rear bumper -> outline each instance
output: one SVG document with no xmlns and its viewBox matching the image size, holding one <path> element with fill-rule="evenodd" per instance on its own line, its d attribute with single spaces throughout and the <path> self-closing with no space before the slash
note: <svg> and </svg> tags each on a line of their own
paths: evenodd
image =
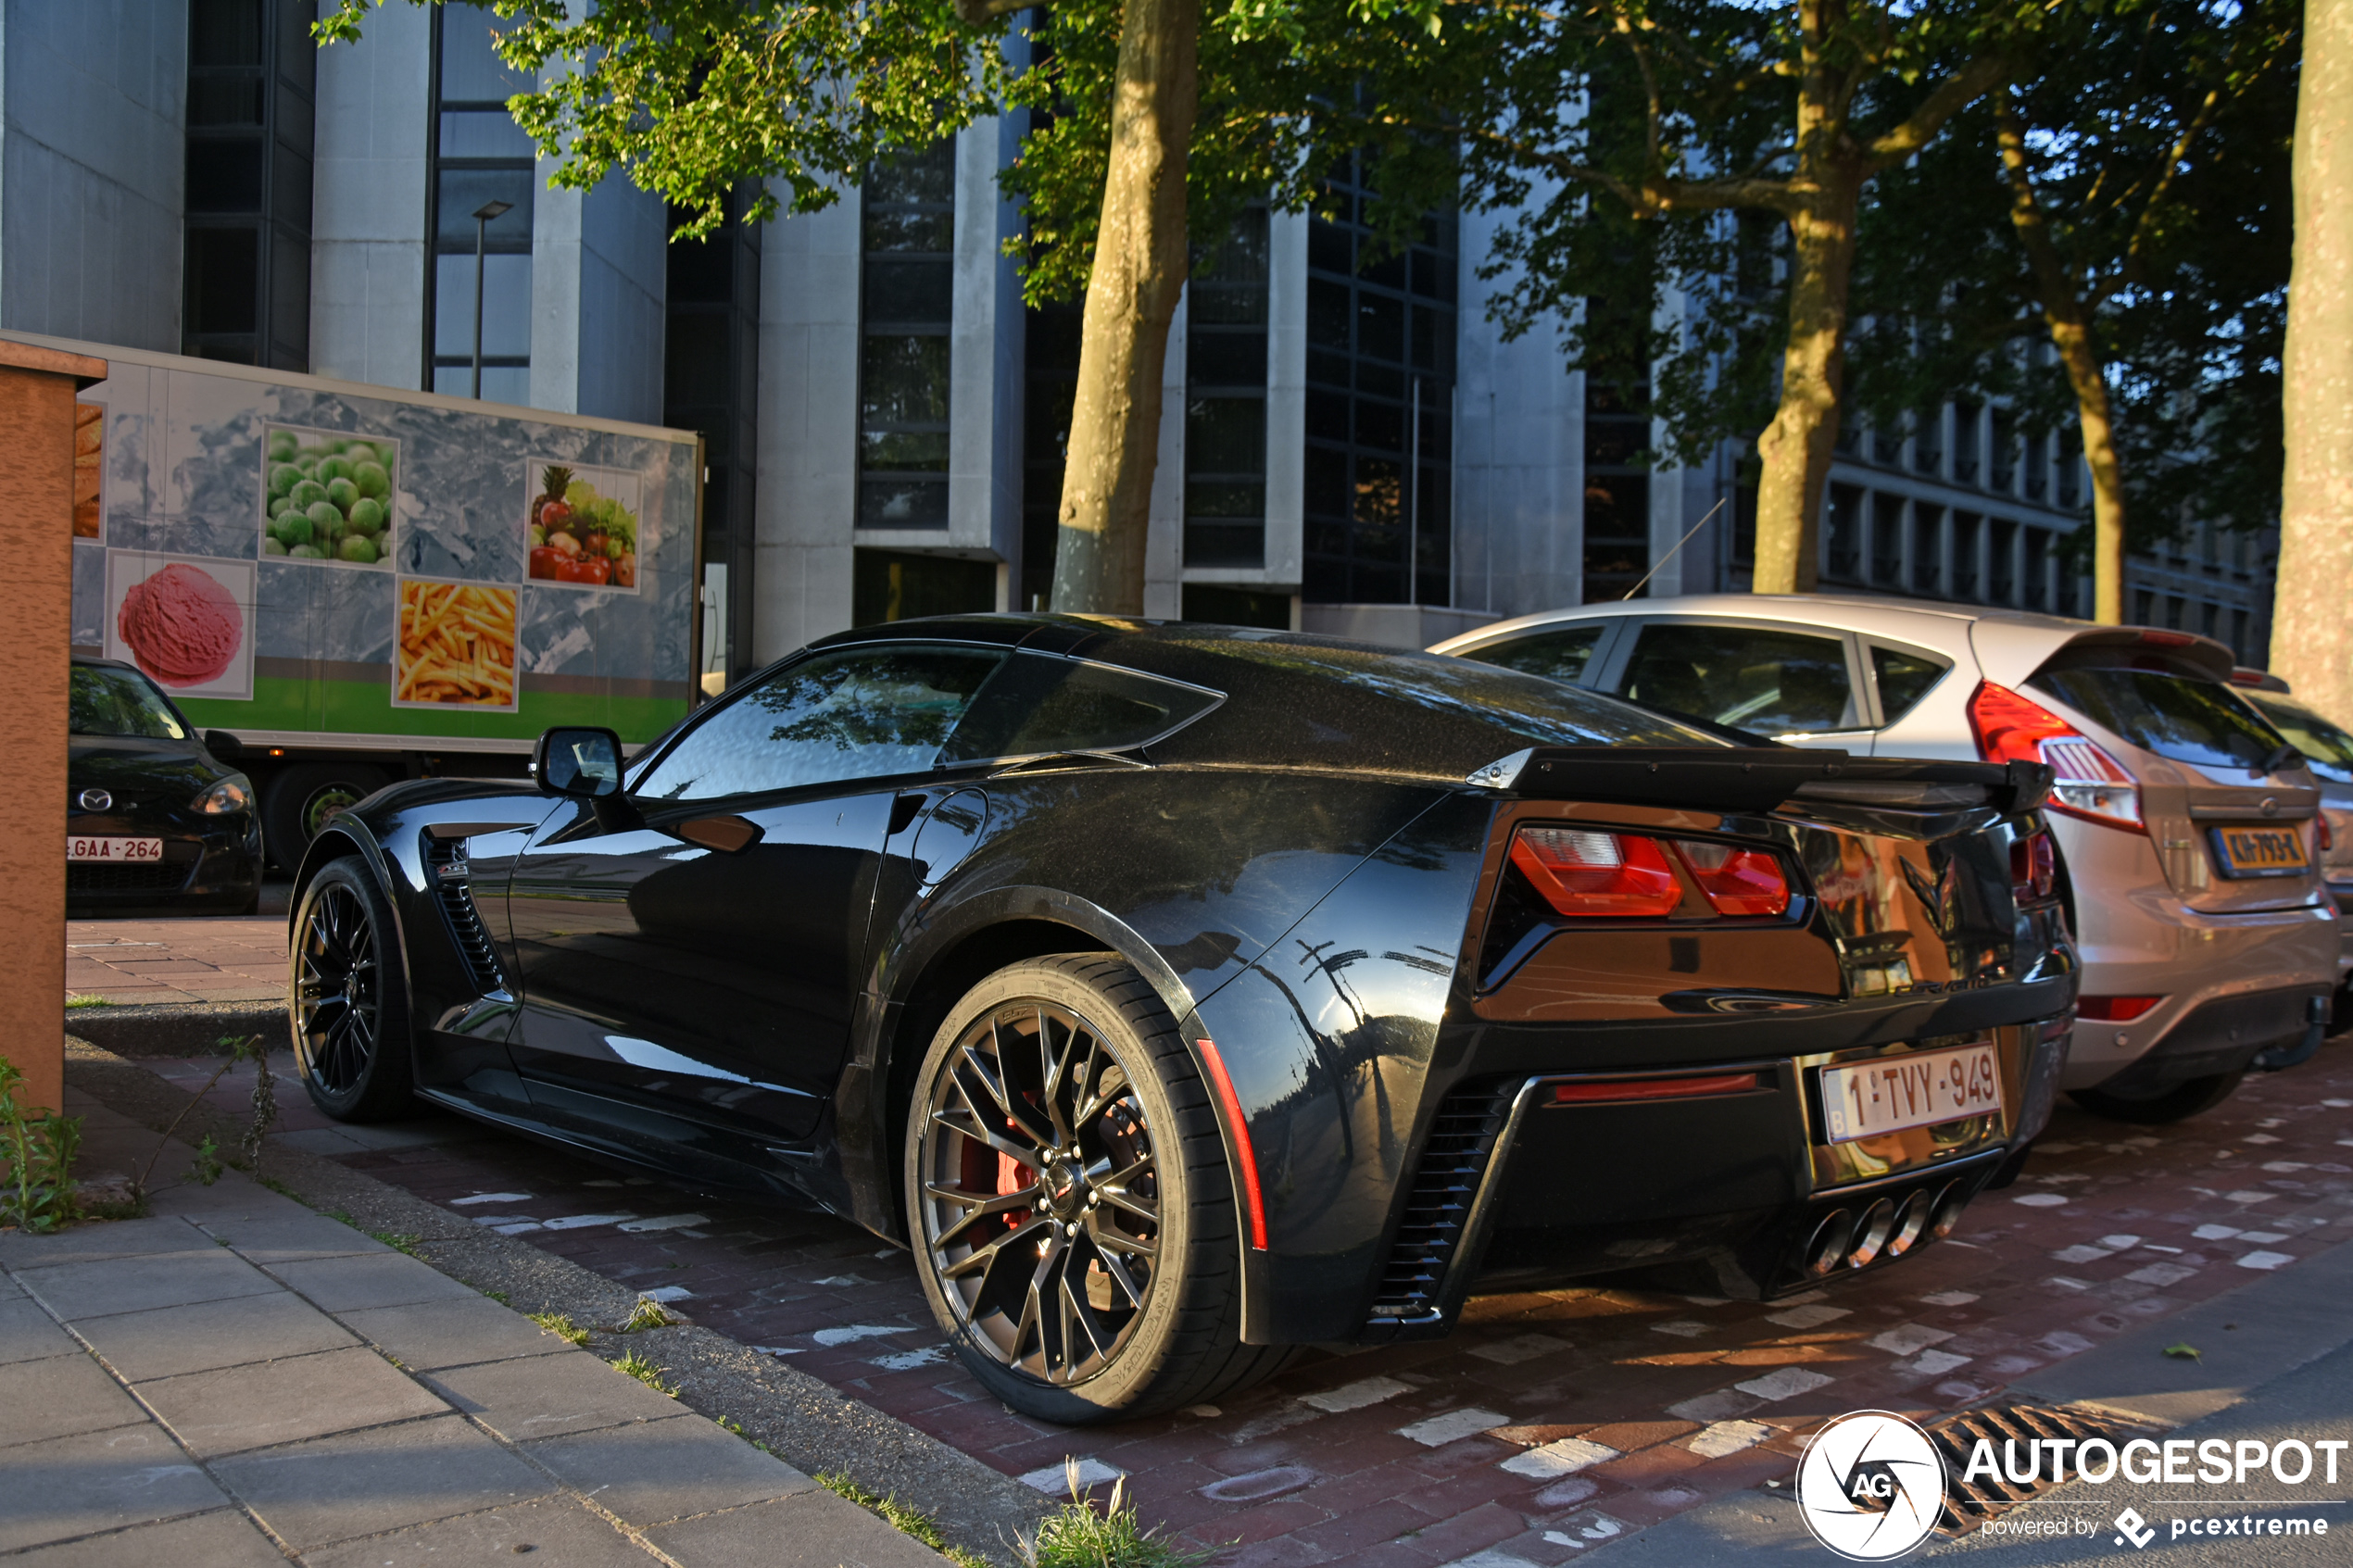
<svg viewBox="0 0 2353 1568">
<path fill-rule="evenodd" d="M 1701 1098 L 1610 1104 L 1554 1104 L 1553 1086 L 1579 1078 L 1528 1078 L 1453 1093 L 1418 1164 L 1414 1188 L 1361 1341 L 1443 1334 L 1472 1290 L 1520 1289 L 1637 1271 L 1669 1287 L 1749 1298 L 1781 1297 L 1849 1273 L 1883 1267 L 1934 1242 L 2047 1122 L 2068 1044 L 2064 1018 L 1994 1030 L 2005 1075 L 2005 1112 L 1842 1146 L 1825 1143 L 1814 1094 L 1818 1068 L 1878 1051 L 1724 1064 L 1718 1071 L 1756 1073 L 1755 1088 Z"/>
<path fill-rule="evenodd" d="M 2246 1071 L 2261 1053 L 2298 1046 L 2309 1033 L 2324 1023 L 2331 985 L 2323 982 L 2270 991 L 2215 997 L 2189 1010 L 2130 1067 L 2101 1083 L 2102 1091 L 2130 1095 L 2155 1094 L 2194 1079 Z"/>
</svg>

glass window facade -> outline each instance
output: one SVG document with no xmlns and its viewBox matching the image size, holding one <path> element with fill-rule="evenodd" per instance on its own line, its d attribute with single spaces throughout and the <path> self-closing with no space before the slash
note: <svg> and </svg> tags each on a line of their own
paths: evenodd
<svg viewBox="0 0 2353 1568">
<path fill-rule="evenodd" d="M 1268 216 L 1264 208 L 1244 211 L 1221 244 L 1194 254 L 1187 292 L 1187 398 L 1184 562 L 1187 567 L 1261 568 L 1265 559 L 1268 264 Z"/>
<path fill-rule="evenodd" d="M 864 528 L 944 530 L 948 527 L 950 376 L 954 222 L 954 139 L 950 136 L 923 151 L 897 155 L 872 165 L 863 187 L 858 526 Z"/>
<path fill-rule="evenodd" d="M 761 226 L 741 221 L 749 193 L 739 188 L 730 199 L 728 221 L 706 239 L 672 241 L 666 254 L 664 423 L 696 431 L 704 437 L 705 479 L 702 515 L 702 560 L 711 612 L 705 616 L 698 677 L 722 676 L 722 684 L 750 671 L 752 595 Z M 690 216 L 687 209 L 673 207 L 667 216 L 673 232 Z"/>
<path fill-rule="evenodd" d="M 315 0 L 194 0 L 189 14 L 182 352 L 191 356 L 301 371 L 308 370 L 309 277 L 316 48 L 308 33 L 315 16 Z"/>
<path fill-rule="evenodd" d="M 481 396 L 489 401 L 525 406 L 529 401 L 532 242 L 535 179 L 533 148 L 505 107 L 507 98 L 532 87 L 528 78 L 510 69 L 493 51 L 494 19 L 479 11 L 434 8 L 429 204 L 434 264 L 427 277 L 426 384 L 435 393 L 473 395 L 473 360 L 478 327 L 482 357 Z M 482 225 L 480 263 L 474 213 L 492 201 L 508 202 L 509 210 Z"/>
<path fill-rule="evenodd" d="M 1427 216 L 1415 244 L 1403 253 L 1378 257 L 1365 218 L 1371 175 L 1360 153 L 1339 167 L 1308 229 L 1307 372 L 1302 597 L 1311 602 L 1449 603 L 1452 590 L 1451 474 L 1455 340 L 1456 221 L 1452 213 Z"/>
</svg>

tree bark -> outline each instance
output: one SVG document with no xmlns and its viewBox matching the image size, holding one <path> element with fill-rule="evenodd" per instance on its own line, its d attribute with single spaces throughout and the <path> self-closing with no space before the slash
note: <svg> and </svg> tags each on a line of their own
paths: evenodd
<svg viewBox="0 0 2353 1568">
<path fill-rule="evenodd" d="M 2353 617 L 2347 614 L 2347 584 L 2353 583 L 2353 0 L 2309 0 L 2305 9 L 2304 56 L 2293 153 L 2295 234 L 2284 368 L 2284 470 L 2271 668 L 2289 681 L 2297 695 L 2340 722 L 2353 721 Z"/>
<path fill-rule="evenodd" d="M 1098 241 L 1085 300 L 1082 345 L 1059 514 L 1052 604 L 1055 610 L 1137 615 L 1143 609 L 1149 511 L 1160 436 L 1163 378 L 1169 330 L 1188 273 L 1186 182 L 1188 148 L 1196 115 L 1199 0 L 1125 0 L 1109 159 Z"/>
<path fill-rule="evenodd" d="M 2122 623 L 2122 581 L 2125 502 L 2104 364 L 2091 327 L 2092 307 L 2082 296 L 2060 257 L 2034 190 L 2023 134 L 2006 101 L 1996 115 L 1997 142 L 2012 192 L 2011 220 L 2035 276 L 2045 319 L 2076 398 L 2084 458 L 2091 473 L 2094 508 L 2095 621 L 2106 624 Z"/>
<path fill-rule="evenodd" d="M 1754 591 L 1759 593 L 1810 593 L 1818 585 L 1818 522 L 1839 425 L 1844 363 L 1843 347 L 1860 185 L 1859 174 L 1843 169 L 1816 170 L 1814 196 L 1788 218 L 1793 242 L 1788 334 L 1778 413 L 1757 442 L 1763 470 L 1759 481 Z"/>
</svg>

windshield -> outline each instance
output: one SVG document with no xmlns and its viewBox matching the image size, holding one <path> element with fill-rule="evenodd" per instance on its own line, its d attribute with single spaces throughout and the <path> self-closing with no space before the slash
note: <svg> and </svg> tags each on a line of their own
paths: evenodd
<svg viewBox="0 0 2353 1568">
<path fill-rule="evenodd" d="M 2353 784 L 2353 735 L 2305 706 L 2268 693 L 2241 694 L 2305 756 L 2312 771 L 2334 782 Z"/>
<path fill-rule="evenodd" d="M 2221 684 L 2151 671 L 2076 668 L 2039 672 L 2029 684 L 2053 696 L 2130 743 L 2169 759 L 2206 768 L 2253 770 L 2275 757 L 2284 743 L 2281 735 Z"/>
<path fill-rule="evenodd" d="M 167 699 L 145 677 L 129 670 L 76 664 L 70 670 L 69 734 L 76 735 L 132 737 L 184 740 L 189 734 Z"/>
</svg>

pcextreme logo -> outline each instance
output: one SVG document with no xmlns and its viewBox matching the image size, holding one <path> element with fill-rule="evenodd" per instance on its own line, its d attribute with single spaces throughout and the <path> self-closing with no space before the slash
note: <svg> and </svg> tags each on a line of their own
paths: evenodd
<svg viewBox="0 0 2353 1568">
<path fill-rule="evenodd" d="M 1943 1457 L 1925 1433 L 1911 1421 L 1891 1412 L 1867 1410 L 1841 1416 L 1821 1428 L 1809 1442 L 1796 1475 L 1795 1497 L 1803 1518 L 1818 1542 L 1836 1555 L 1854 1562 L 1879 1562 L 1900 1557 L 1920 1544 L 1934 1529 L 1944 1506 L 1946 1476 Z"/>
</svg>

